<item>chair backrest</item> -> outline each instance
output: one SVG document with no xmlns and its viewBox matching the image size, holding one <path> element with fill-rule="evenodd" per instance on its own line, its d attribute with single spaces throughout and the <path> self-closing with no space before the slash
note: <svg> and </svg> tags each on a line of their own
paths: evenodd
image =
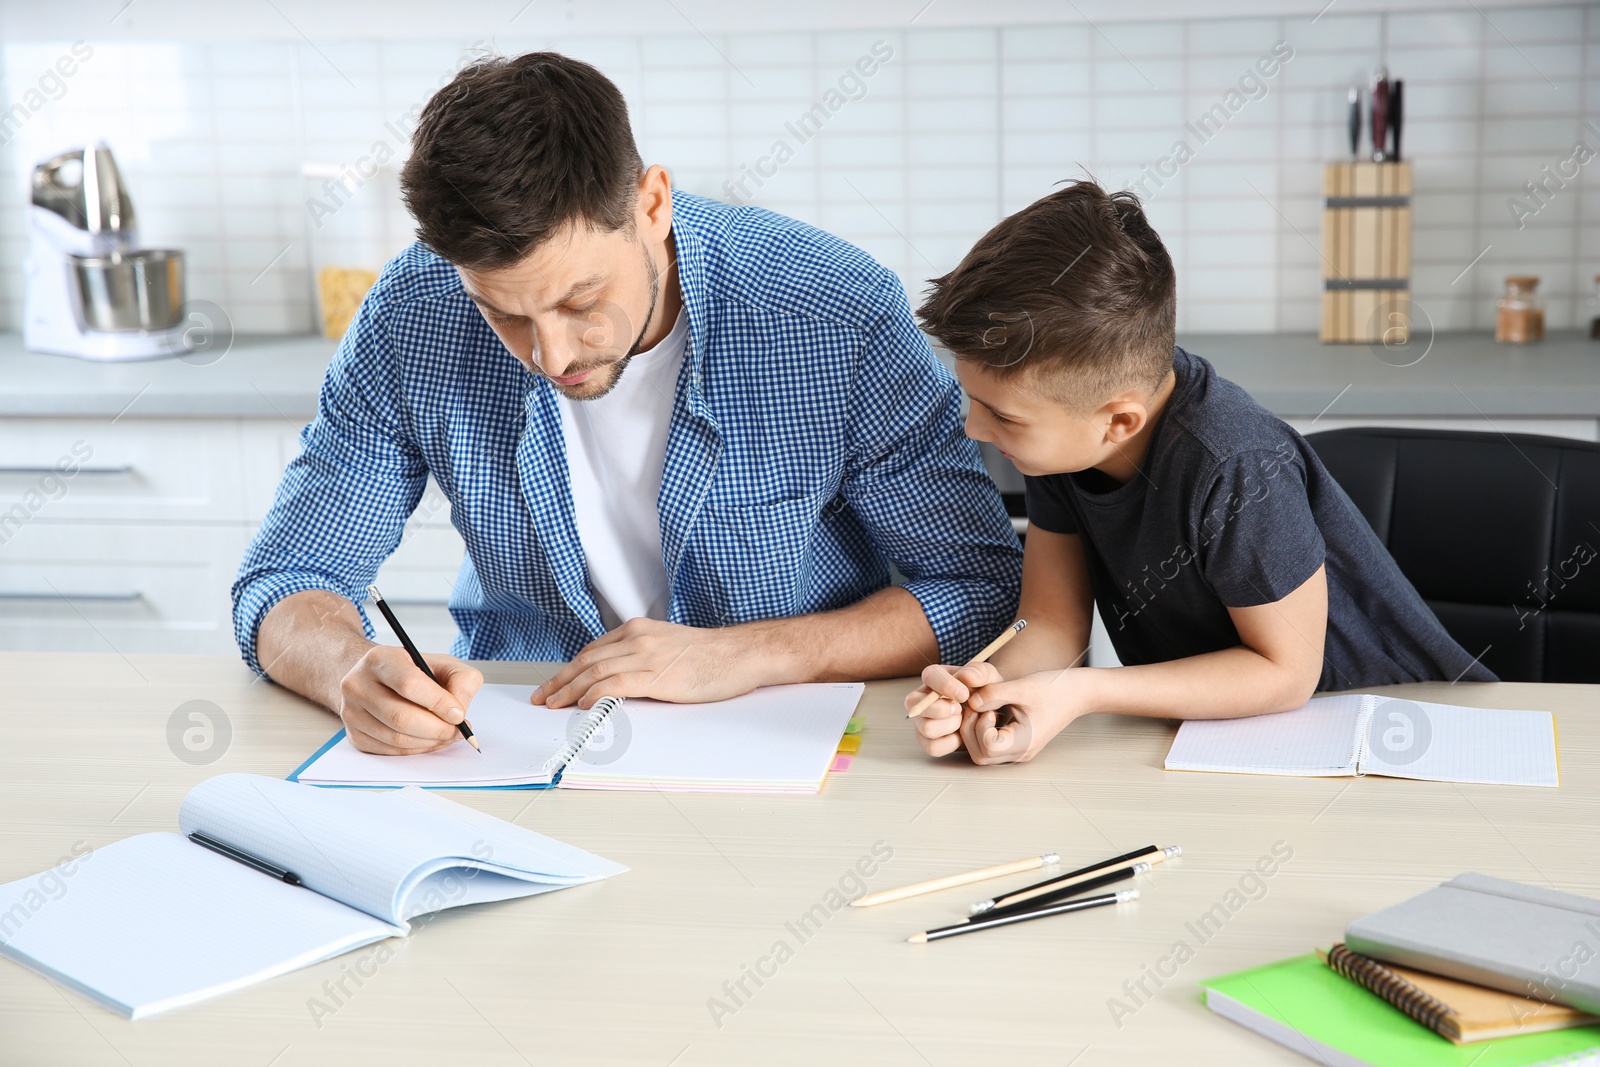
<svg viewBox="0 0 1600 1067">
<path fill-rule="evenodd" d="M 1600 682 L 1600 444 L 1538 435 L 1375 428 L 1337 429 L 1309 435 L 1309 442 L 1452 636 L 1505 681 Z"/>
</svg>

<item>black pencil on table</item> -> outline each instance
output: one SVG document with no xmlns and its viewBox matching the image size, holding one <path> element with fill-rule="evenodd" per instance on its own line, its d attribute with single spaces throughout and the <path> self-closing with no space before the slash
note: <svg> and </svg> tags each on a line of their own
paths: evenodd
<svg viewBox="0 0 1600 1067">
<path fill-rule="evenodd" d="M 1061 889 L 1006 905 L 1000 905 L 972 916 L 967 922 L 981 921 L 1048 907 L 1147 872 L 1152 868 L 1149 863 L 1139 862 Z"/>
<path fill-rule="evenodd" d="M 1098 896 L 1061 902 L 1054 905 L 1001 916 L 993 919 L 978 918 L 964 922 L 913 934 L 908 940 L 913 943 L 921 943 L 1045 917 L 1135 900 L 1140 894 L 1138 889 L 1129 889 Z"/>
<path fill-rule="evenodd" d="M 369 594 L 415 664 L 431 680 L 438 684 L 438 680 L 375 585 L 370 585 Z M 475 737 L 469 723 L 465 719 L 456 726 L 461 735 L 473 748 L 481 753 L 481 747 Z"/>
<path fill-rule="evenodd" d="M 1117 869 L 1131 864 L 1160 851 L 1158 846 L 1150 845 L 1121 855 L 1052 877 L 972 905 L 971 914 L 981 914 L 994 908 L 1019 902 L 1029 894 L 1038 895 L 1040 890 L 1048 891 L 1068 884 L 1087 880 L 1084 876 L 1091 876 Z"/>
</svg>

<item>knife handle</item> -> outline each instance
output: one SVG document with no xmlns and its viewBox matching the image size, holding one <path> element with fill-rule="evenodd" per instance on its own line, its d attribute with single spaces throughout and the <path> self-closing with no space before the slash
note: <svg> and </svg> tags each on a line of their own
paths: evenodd
<svg viewBox="0 0 1600 1067">
<path fill-rule="evenodd" d="M 1352 160 L 1359 158 L 1360 137 L 1362 126 L 1361 101 L 1361 92 L 1359 87 L 1351 86 L 1348 95 L 1348 130 L 1350 153 Z"/>
<path fill-rule="evenodd" d="M 1388 123 L 1391 134 L 1392 148 L 1391 159 L 1397 162 L 1401 160 L 1401 136 L 1403 105 L 1403 80 L 1394 80 L 1390 86 L 1388 104 Z"/>
<path fill-rule="evenodd" d="M 1387 119 L 1387 82 L 1380 79 L 1372 87 L 1372 115 L 1371 132 L 1373 148 L 1373 161 L 1382 162 L 1386 157 L 1386 150 L 1388 128 Z"/>
</svg>

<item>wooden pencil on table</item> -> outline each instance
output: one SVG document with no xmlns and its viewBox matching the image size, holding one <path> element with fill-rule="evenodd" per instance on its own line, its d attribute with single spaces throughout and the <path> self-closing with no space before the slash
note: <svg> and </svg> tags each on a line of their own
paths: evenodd
<svg viewBox="0 0 1600 1067">
<path fill-rule="evenodd" d="M 1001 648 L 1026 627 L 1026 621 L 1019 619 L 970 660 L 965 663 L 963 667 L 974 666 L 985 662 Z M 907 714 L 907 718 L 916 717 L 925 712 L 939 696 L 930 690 Z"/>
<path fill-rule="evenodd" d="M 851 905 L 857 907 L 868 907 L 900 900 L 915 896 L 961 886 L 984 880 L 1023 872 L 1054 864 L 1060 860 L 1057 853 L 1047 853 L 1041 855 L 981 869 L 934 879 L 873 893 L 851 901 Z"/>
</svg>

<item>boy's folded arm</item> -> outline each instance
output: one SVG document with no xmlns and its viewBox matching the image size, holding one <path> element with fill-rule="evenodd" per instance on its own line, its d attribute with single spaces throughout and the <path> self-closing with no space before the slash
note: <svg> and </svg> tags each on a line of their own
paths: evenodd
<svg viewBox="0 0 1600 1067">
<path fill-rule="evenodd" d="M 1275 603 L 1228 609 L 1242 642 L 1236 647 L 1162 663 L 1122 667 L 1086 672 L 1091 690 L 1088 711 L 1174 718 L 1231 718 L 1289 710 L 1303 705 L 1315 692 L 1321 677 L 1327 620 L 1326 567 L 1319 567 L 1302 585 Z"/>
</svg>

